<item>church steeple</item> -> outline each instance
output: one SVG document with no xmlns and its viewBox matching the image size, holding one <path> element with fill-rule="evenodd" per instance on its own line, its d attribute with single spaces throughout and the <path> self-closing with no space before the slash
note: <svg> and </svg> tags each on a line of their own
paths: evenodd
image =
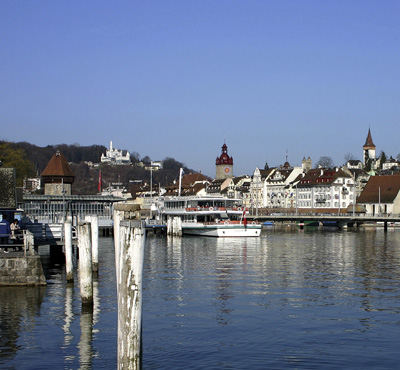
<svg viewBox="0 0 400 370">
<path fill-rule="evenodd" d="M 375 149 L 376 148 L 374 143 L 373 142 L 371 134 L 370 127 L 368 133 L 366 140 L 366 141 L 363 148 L 365 149 L 369 148 L 367 149 L 373 148 Z"/>
<path fill-rule="evenodd" d="M 368 160 L 376 161 L 376 147 L 374 143 L 373 142 L 370 128 L 369 128 L 367 137 L 365 143 L 363 147 L 363 162 L 364 166 L 367 164 Z"/>
</svg>

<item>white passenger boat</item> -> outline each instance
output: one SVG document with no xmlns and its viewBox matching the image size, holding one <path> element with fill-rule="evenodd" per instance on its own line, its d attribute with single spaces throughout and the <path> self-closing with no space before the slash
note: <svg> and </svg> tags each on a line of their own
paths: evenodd
<svg viewBox="0 0 400 370">
<path fill-rule="evenodd" d="M 203 197 L 181 197 L 165 197 L 162 201 L 159 215 L 162 221 L 168 225 L 168 220 L 180 219 L 181 229 L 183 235 L 193 235 L 217 237 L 258 237 L 261 233 L 262 225 L 254 222 L 247 222 L 246 215 L 249 212 L 241 206 L 240 200 L 236 199 L 228 199 L 221 197 L 201 196 Z"/>
</svg>

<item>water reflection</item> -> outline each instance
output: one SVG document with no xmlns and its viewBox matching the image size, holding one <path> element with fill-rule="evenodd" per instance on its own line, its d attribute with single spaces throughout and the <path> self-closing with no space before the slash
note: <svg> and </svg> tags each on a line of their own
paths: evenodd
<svg viewBox="0 0 400 370">
<path fill-rule="evenodd" d="M 65 298 L 65 317 L 64 319 L 65 323 L 63 327 L 64 333 L 64 346 L 69 346 L 71 343 L 73 339 L 73 335 L 71 331 L 71 327 L 74 320 L 73 305 L 73 288 L 74 288 L 73 284 L 69 283 L 68 283 L 66 287 Z"/>
<path fill-rule="evenodd" d="M 378 230 L 340 231 L 303 230 L 273 227 L 258 238 L 217 239 L 209 238 L 175 238 L 149 237 L 146 245 L 143 287 L 143 368 L 171 369 L 206 368 L 258 369 L 269 368 L 364 368 L 368 366 L 394 368 L 397 363 L 398 339 L 397 326 L 400 321 L 400 293 L 398 287 L 400 275 L 400 232 L 384 233 Z M 32 368 L 51 369 L 58 368 L 107 369 L 116 367 L 117 317 L 114 262 L 112 240 L 100 238 L 100 273 L 94 283 L 94 311 L 82 312 L 78 283 L 67 285 L 63 266 L 46 266 L 48 286 L 36 288 L 0 288 L 0 368 Z M 363 353 L 354 363 L 354 353 Z"/>
<path fill-rule="evenodd" d="M 29 336 L 25 338 L 21 337 L 21 333 L 26 331 L 31 332 L 35 326 L 35 316 L 40 309 L 45 295 L 46 287 L 0 287 L 0 364 L 9 359 L 13 358 L 18 351 L 23 346 L 30 346 L 34 344 L 29 340 Z"/>
<path fill-rule="evenodd" d="M 82 313 L 80 319 L 80 327 L 81 331 L 79 344 L 78 345 L 79 351 L 79 355 L 80 369 L 86 370 L 87 369 L 91 369 L 92 359 L 92 345 L 93 313 L 93 307 L 89 307 L 89 308 L 82 306 Z"/>
</svg>

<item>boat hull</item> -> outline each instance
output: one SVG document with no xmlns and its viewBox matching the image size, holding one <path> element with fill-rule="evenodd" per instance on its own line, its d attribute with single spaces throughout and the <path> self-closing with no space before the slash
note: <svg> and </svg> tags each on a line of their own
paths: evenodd
<svg viewBox="0 0 400 370">
<path fill-rule="evenodd" d="M 185 235 L 208 236 L 211 237 L 256 237 L 260 236 L 262 227 L 261 225 L 246 225 L 248 226 L 240 225 L 206 225 L 196 224 L 186 225 L 182 224 L 182 233 Z"/>
</svg>

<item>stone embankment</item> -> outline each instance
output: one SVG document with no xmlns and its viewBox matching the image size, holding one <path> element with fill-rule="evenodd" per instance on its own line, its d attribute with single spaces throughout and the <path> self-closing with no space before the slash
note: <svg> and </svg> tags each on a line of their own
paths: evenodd
<svg viewBox="0 0 400 370">
<path fill-rule="evenodd" d="M 0 260 L 0 286 L 35 286 L 46 285 L 46 281 L 43 269 L 39 255 L 22 256 L 17 253 L 11 253 L 8 255 L 1 253 Z"/>
</svg>

